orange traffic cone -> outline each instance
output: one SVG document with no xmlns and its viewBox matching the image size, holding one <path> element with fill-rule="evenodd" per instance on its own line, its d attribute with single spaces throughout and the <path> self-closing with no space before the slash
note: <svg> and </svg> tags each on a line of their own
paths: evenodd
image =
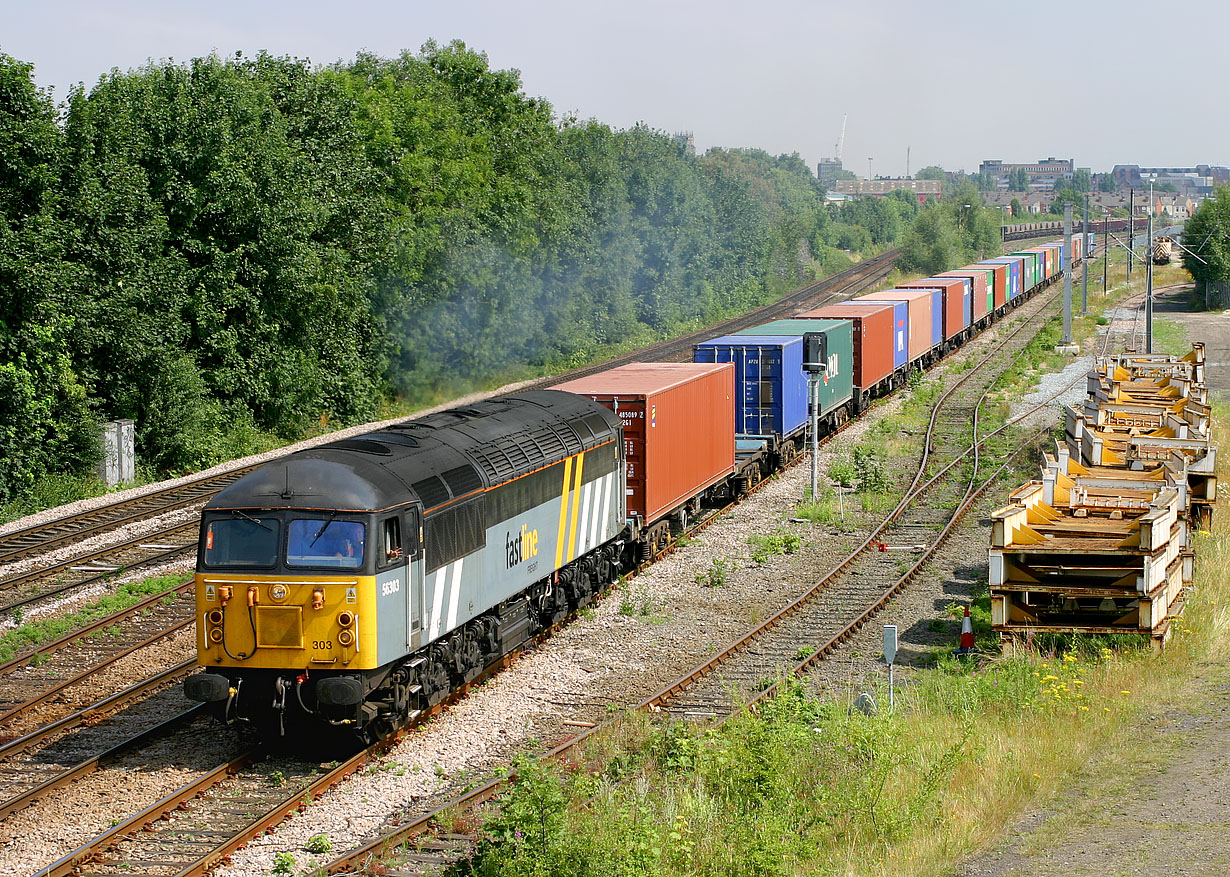
<svg viewBox="0 0 1230 877">
<path fill-rule="evenodd" d="M 958 651 L 965 652 L 973 650 L 975 646 L 975 642 L 969 608 L 967 605 L 964 610 L 964 615 L 962 621 L 960 640 L 960 646 Z"/>
</svg>

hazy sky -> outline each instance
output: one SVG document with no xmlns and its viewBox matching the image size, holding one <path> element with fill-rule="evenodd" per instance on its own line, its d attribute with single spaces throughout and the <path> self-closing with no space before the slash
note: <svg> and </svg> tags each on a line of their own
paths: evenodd
<svg viewBox="0 0 1230 877">
<path fill-rule="evenodd" d="M 1205 1 L 1179 4 L 1034 0 L 1024 4 L 988 0 L 860 2 L 619 0 L 615 2 L 487 0 L 324 2 L 125 0 L 1 0 L 0 51 L 35 65 L 36 81 L 62 99 L 74 82 L 90 85 L 112 68 L 127 70 L 151 60 L 266 51 L 327 64 L 365 50 L 388 57 L 429 40 L 459 40 L 487 54 L 493 67 L 519 69 L 526 93 L 546 98 L 559 114 L 571 112 L 622 128 L 642 121 L 659 130 L 694 132 L 697 147 L 759 147 L 773 153 L 798 152 L 811 164 L 833 153 L 843 115 L 848 113 L 844 166 L 865 177 L 870 155 L 875 174 L 899 175 L 911 170 L 930 164 L 973 172 L 984 158 L 1024 162 L 1055 155 L 1101 171 L 1121 162 L 1147 165 L 1230 164 L 1230 115 L 1222 108 L 1228 70 L 1230 5 Z"/>
</svg>

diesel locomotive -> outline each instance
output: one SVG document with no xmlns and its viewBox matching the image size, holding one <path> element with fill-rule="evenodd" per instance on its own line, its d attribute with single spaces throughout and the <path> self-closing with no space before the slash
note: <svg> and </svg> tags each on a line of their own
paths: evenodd
<svg viewBox="0 0 1230 877">
<path fill-rule="evenodd" d="M 299 452 L 266 464 L 223 490 L 203 509 L 195 580 L 198 658 L 205 671 L 185 681 L 187 696 L 207 703 L 219 720 L 250 722 L 268 737 L 316 724 L 347 729 L 366 741 L 377 739 L 434 704 L 504 655 L 586 603 L 620 574 L 625 491 L 621 423 L 614 413 L 591 399 L 544 389 L 482 402 Z"/>
</svg>

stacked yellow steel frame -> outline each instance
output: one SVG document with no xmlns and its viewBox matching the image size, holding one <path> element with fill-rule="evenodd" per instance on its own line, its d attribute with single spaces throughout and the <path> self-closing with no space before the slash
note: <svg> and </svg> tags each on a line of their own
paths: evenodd
<svg viewBox="0 0 1230 877">
<path fill-rule="evenodd" d="M 1208 527 L 1216 494 L 1215 447 L 1210 441 L 1203 345 L 1197 343 L 1186 357 L 1124 355 L 1099 359 L 1088 377 L 1088 398 L 1081 407 L 1065 409 L 1065 440 L 1044 457 L 1041 476 L 1012 492 L 1009 505 L 993 513 L 989 579 L 992 623 L 1005 645 L 1040 632 L 1126 633 L 1148 635 L 1159 649 L 1169 635 L 1171 620 L 1182 611 L 1184 590 L 1191 583 L 1193 567 L 1192 528 Z"/>
</svg>

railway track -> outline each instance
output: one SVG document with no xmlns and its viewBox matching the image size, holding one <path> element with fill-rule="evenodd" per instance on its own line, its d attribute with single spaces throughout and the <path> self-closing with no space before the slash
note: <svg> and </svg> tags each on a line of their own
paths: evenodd
<svg viewBox="0 0 1230 877">
<path fill-rule="evenodd" d="M 61 870 L 54 870 L 58 868 L 66 867 L 70 870 L 78 869 L 81 863 L 84 859 L 97 854 L 97 846 L 88 853 L 67 857 L 46 873 L 69 873 L 69 871 Z M 109 832 L 102 842 L 102 847 L 113 842 L 118 835 L 124 833 L 119 830 L 126 826 L 130 828 L 134 825 L 140 823 L 140 820 L 148 820 L 154 818 L 149 812 L 144 814 L 139 814 L 126 822 L 122 825 L 117 827 L 115 831 Z M 130 867 L 139 868 L 143 870 L 156 864 L 160 866 L 166 863 L 160 861 L 156 862 L 152 859 L 148 860 L 142 859 L 134 856 L 140 853 L 140 849 L 137 847 L 137 853 L 126 853 L 127 859 L 120 864 L 126 864 Z M 177 860 L 178 864 L 174 867 L 183 867 L 178 871 L 174 871 L 171 873 L 202 873 L 198 864 L 192 863 L 185 864 L 185 862 Z M 249 807 L 245 806 L 245 811 L 252 809 L 261 809 L 255 805 L 266 799 L 256 796 L 255 793 L 251 793 L 240 791 L 241 796 L 247 795 L 246 800 L 254 806 Z M 169 843 L 173 846 L 185 838 L 173 834 L 167 836 L 167 840 L 163 842 L 161 849 L 165 852 L 168 848 L 165 844 Z M 309 789 L 314 787 L 309 785 L 302 788 L 309 790 L 305 792 L 297 787 L 292 797 L 295 801 L 297 807 L 297 801 L 301 800 L 303 794 L 314 794 Z M 237 766 L 230 766 L 218 776 L 228 776 L 232 774 L 236 774 L 241 769 Z M 186 844 L 186 847 L 199 849 L 203 842 L 198 839 L 192 841 L 189 837 L 190 842 Z M 455 846 L 451 841 L 442 845 L 442 849 L 453 850 Z M 706 330 L 705 337 L 711 337 L 713 331 L 721 331 L 720 328 L 715 330 Z M 954 438 L 951 443 L 954 447 L 960 444 L 960 438 Z M 172 805 L 177 808 L 183 806 L 183 800 L 179 800 Z M 275 821 L 281 818 L 288 810 L 284 810 L 281 815 L 274 817 L 269 817 Z M 271 812 L 282 807 L 284 802 L 279 804 L 275 807 L 271 805 Z M 241 830 L 247 832 L 254 830 L 263 830 L 263 827 L 259 829 L 252 829 L 249 827 Z M 794 304 L 787 307 L 788 310 L 797 308 L 799 304 Z M 201 792 L 199 788 L 191 794 L 196 797 Z M 686 349 L 690 350 L 690 342 L 684 342 Z M 209 858 L 215 855 L 214 851 L 204 858 Z M 265 823 L 261 822 L 262 827 L 273 822 Z M 244 840 L 235 841 L 236 846 Z M 763 317 L 760 319 L 766 319 L 772 317 Z M 113 862 L 109 867 L 115 867 Z M 162 871 L 149 873 L 164 873 Z M 211 824 L 217 823 L 215 819 Z M 1002 348 L 999 352 L 1002 356 Z M 966 440 L 966 446 L 970 442 Z M 329 782 L 337 782 L 335 779 Z M 211 861 L 216 861 L 216 859 L 211 859 Z M 259 806 L 265 806 L 263 803 Z M 196 820 L 200 822 L 205 820 Z M 217 855 L 225 855 L 223 853 Z M 920 476 L 922 474 L 920 469 Z M 205 861 L 203 859 L 198 861 Z"/>
<path fill-rule="evenodd" d="M 806 644 L 810 662 L 818 659 L 854 634 L 912 576 L 918 573 L 968 507 L 972 497 L 954 511 L 946 529 L 938 534 L 932 529 L 929 550 L 913 557 L 914 563 L 905 576 L 893 575 L 896 585 L 888 585 L 877 593 L 867 588 L 860 604 L 853 601 L 853 591 L 831 587 L 832 575 L 815 584 L 808 592 L 729 647 L 641 702 L 633 709 L 654 711 L 669 718 L 706 719 L 729 715 L 744 696 L 750 701 L 773 690 L 782 673 L 789 673 L 799 664 L 800 644 Z M 374 873 L 391 861 L 398 873 L 433 873 L 466 853 L 466 838 L 436 833 L 437 820 L 444 814 L 472 811 L 499 794 L 507 780 L 501 777 L 419 816 L 407 817 L 403 824 L 329 863 L 323 871 L 328 874 Z M 930 490 L 963 461 L 975 437 L 971 432 L 965 448 L 925 480 L 935 445 L 941 444 L 936 426 L 941 408 L 936 406 L 915 479 L 899 505 L 841 567 L 869 554 L 876 564 L 891 553 L 878 550 L 882 532 L 903 516 L 914 500 Z M 824 594 L 844 603 L 847 617 L 827 639 L 816 633 L 815 623 L 832 625 L 831 620 L 801 613 Z M 541 757 L 552 758 L 569 755 L 595 734 L 610 728 L 610 721 L 572 737 Z M 1013 346 L 1021 350 L 1035 334 L 1025 330 L 1038 322 L 1033 318 L 1016 330 Z M 1005 360 L 995 373 L 1002 373 L 1013 357 L 1000 355 L 1005 348 L 1001 345 L 982 361 Z M 966 387 L 961 396 L 981 396 L 994 381 L 984 379 L 977 387 Z M 975 371 L 968 372 L 948 393 L 955 396 Z M 421 838 L 427 839 L 407 855 L 399 850 Z M 826 614 L 837 614 L 829 602 Z M 731 699 L 732 684 L 739 693 Z M 1056 297 L 1053 293 L 1046 304 L 1053 304 Z M 966 481 L 967 489 L 976 472 Z"/>
<path fill-rule="evenodd" d="M 0 566 L 74 543 L 121 526 L 196 504 L 202 504 L 222 489 L 255 467 L 247 466 L 221 474 L 194 479 L 185 483 L 165 488 L 44 523 L 18 529 L 0 536 Z"/>
<path fill-rule="evenodd" d="M 880 596 L 904 588 L 920 564 L 938 550 L 964 505 L 951 505 L 954 496 L 966 498 L 976 469 L 978 443 L 975 439 L 980 405 L 999 377 L 1013 364 L 1054 309 L 1055 294 L 942 395 L 934 407 L 916 473 L 899 503 L 856 549 L 804 594 L 745 637 L 663 690 L 652 705 L 678 718 L 715 718 L 731 713 L 796 665 L 796 656 L 852 628 L 869 606 L 881 605 Z M 971 468 L 968 477 L 948 478 L 950 471 Z M 935 498 L 924 506 L 920 501 L 927 495 Z"/>
<path fill-rule="evenodd" d="M 115 576 L 161 565 L 187 556 L 195 551 L 200 523 L 195 519 L 188 523 L 173 525 L 86 553 L 0 578 L 0 614 L 23 610 L 44 600 L 96 584 L 107 582 Z"/>
<path fill-rule="evenodd" d="M 29 714 L 38 709 L 40 724 L 49 724 L 65 714 L 76 711 L 74 699 L 66 693 L 75 686 L 85 683 L 122 660 L 158 642 L 190 628 L 193 622 L 194 605 L 189 581 L 149 597 L 125 610 L 102 618 L 36 650 L 30 650 L 0 665 L 0 727 L 6 728 L 11 739 L 12 729 L 31 727 Z"/>
</svg>

